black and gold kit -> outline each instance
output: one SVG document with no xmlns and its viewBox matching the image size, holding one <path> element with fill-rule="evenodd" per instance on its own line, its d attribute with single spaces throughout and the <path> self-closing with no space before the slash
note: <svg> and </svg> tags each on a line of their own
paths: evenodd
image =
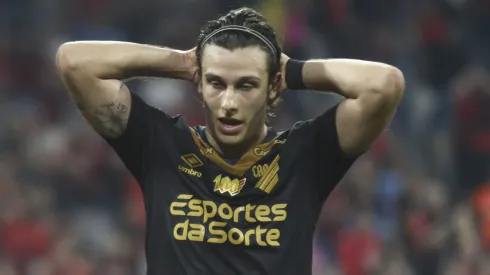
<svg viewBox="0 0 490 275">
<path fill-rule="evenodd" d="M 288 131 L 277 133 L 271 130 L 264 142 L 251 150 L 238 160 L 225 159 L 208 144 L 204 134 L 205 127 L 189 127 L 182 116 L 171 117 L 163 112 L 146 104 L 138 97 L 132 94 L 132 108 L 127 128 L 122 136 L 116 140 L 106 139 L 141 185 L 145 203 L 147 220 L 146 253 L 149 275 L 212 275 L 252 274 L 299 275 L 311 274 L 312 244 L 315 225 L 324 200 L 353 163 L 356 157 L 345 157 L 339 147 L 335 122 L 336 106 L 315 119 L 297 123 Z"/>
</svg>

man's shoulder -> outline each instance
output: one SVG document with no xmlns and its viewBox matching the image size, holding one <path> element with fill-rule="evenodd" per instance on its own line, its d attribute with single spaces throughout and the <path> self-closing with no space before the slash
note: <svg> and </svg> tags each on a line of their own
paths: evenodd
<svg viewBox="0 0 490 275">
<path fill-rule="evenodd" d="M 295 137 L 303 142 L 322 142 L 328 137 L 337 137 L 336 120 L 337 106 L 338 108 L 339 104 L 337 104 L 332 107 L 328 109 L 320 115 L 310 119 L 297 121 L 290 128 L 283 133 L 287 135 L 291 138 Z"/>
<path fill-rule="evenodd" d="M 288 142 L 288 144 L 297 142 L 302 143 L 306 142 L 311 128 L 313 127 L 312 122 L 313 120 L 309 119 L 311 120 L 303 120 L 297 121 L 289 128 L 282 131 L 277 132 L 277 136 L 276 139 L 283 140 Z"/>
<path fill-rule="evenodd" d="M 152 104 L 137 94 L 131 93 L 132 99 L 132 103 L 130 117 L 130 121 L 132 116 L 135 124 L 142 124 L 148 121 L 154 125 L 171 126 L 182 129 L 188 128 L 188 124 L 184 116 L 180 114 L 173 115 L 166 112 L 159 107 Z"/>
</svg>

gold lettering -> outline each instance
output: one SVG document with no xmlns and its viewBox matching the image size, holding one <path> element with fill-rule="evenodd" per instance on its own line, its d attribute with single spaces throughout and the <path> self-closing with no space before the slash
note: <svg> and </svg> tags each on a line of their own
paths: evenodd
<svg viewBox="0 0 490 275">
<path fill-rule="evenodd" d="M 259 165 L 254 166 L 252 168 L 252 172 L 254 176 L 254 177 L 258 178 L 259 177 L 258 168 L 259 170 Z"/>
<path fill-rule="evenodd" d="M 193 199 L 189 201 L 189 209 L 191 210 L 188 214 L 187 212 L 187 216 L 190 216 L 199 217 L 203 215 L 203 209 L 201 205 L 201 203 L 202 201 L 197 199 Z"/>
<path fill-rule="evenodd" d="M 238 245 L 242 243 L 244 239 L 244 237 L 243 232 L 236 228 L 232 228 L 228 233 L 228 238 L 231 243 L 235 245 Z M 234 234 L 238 236 L 238 238 L 237 239 L 233 238 L 233 236 Z"/>
<path fill-rule="evenodd" d="M 249 246 L 251 242 L 250 241 L 250 237 L 256 232 L 252 229 L 250 230 L 248 230 L 245 234 L 245 245 L 248 246 Z"/>
<path fill-rule="evenodd" d="M 239 216 L 240 212 L 244 212 L 245 211 L 245 207 L 241 206 L 241 207 L 236 208 L 234 212 L 234 220 L 232 220 L 236 223 L 238 223 L 239 219 Z"/>
<path fill-rule="evenodd" d="M 244 230 L 238 227 L 229 227 L 228 221 L 240 224 L 241 222 L 254 223 L 280 222 L 287 219 L 287 203 L 270 205 L 265 204 L 255 205 L 249 204 L 242 206 L 234 207 L 226 203 L 217 203 L 207 200 L 193 199 L 193 195 L 185 194 L 180 194 L 177 201 L 171 203 L 170 208 L 171 214 L 175 216 L 202 217 L 202 221 L 193 224 L 194 219 L 188 219 L 176 224 L 173 229 L 173 234 L 175 239 L 181 241 L 210 242 L 208 243 L 229 243 L 235 245 L 242 245 L 249 246 L 254 243 L 260 246 L 268 246 L 275 247 L 280 246 L 280 240 L 281 231 L 277 228 L 264 228 L 262 224 L 257 224 L 257 226 L 251 229 Z M 236 186 L 234 180 L 219 178 L 220 187 L 230 190 Z M 209 230 L 209 238 L 206 237 L 206 230 Z"/>
<path fill-rule="evenodd" d="M 266 229 L 261 229 L 260 224 L 258 227 L 257 225 L 256 232 L 256 240 L 258 245 L 263 246 L 267 246 L 267 243 L 263 241 L 262 240 L 262 234 L 266 232 L 268 230 Z"/>
<path fill-rule="evenodd" d="M 264 164 L 262 165 L 257 165 L 252 168 L 253 175 L 255 178 L 259 178 L 263 176 L 265 172 L 269 169 L 269 165 L 268 164 Z"/>
<path fill-rule="evenodd" d="M 215 217 L 215 216 L 217 212 L 217 207 L 215 203 L 211 201 L 203 201 L 204 214 L 203 215 L 203 222 L 205 223 L 211 218 Z"/>
<path fill-rule="evenodd" d="M 203 149 L 200 149 L 201 153 L 204 155 L 209 155 L 213 154 L 213 149 L 211 148 L 207 148 Z"/>
<path fill-rule="evenodd" d="M 195 176 L 200 178 L 202 175 L 203 174 L 199 172 L 190 168 L 184 167 L 180 165 L 178 167 L 179 170 L 192 176 Z"/>
<path fill-rule="evenodd" d="M 271 220 L 272 219 L 267 216 L 270 214 L 270 208 L 266 205 L 260 205 L 256 207 L 255 215 L 256 219 L 261 222 L 270 222 Z"/>
<path fill-rule="evenodd" d="M 222 243 L 226 242 L 227 236 L 225 231 L 223 230 L 216 229 L 213 227 L 222 227 L 226 226 L 226 223 L 222 222 L 211 222 L 209 225 L 209 231 L 211 234 L 221 236 L 219 237 L 212 237 L 208 239 L 208 242 L 211 243 Z"/>
<path fill-rule="evenodd" d="M 266 235 L 266 242 L 267 242 L 269 246 L 280 246 L 280 244 L 278 241 L 278 240 L 280 236 L 280 231 L 277 229 L 273 228 L 268 231 Z"/>
<path fill-rule="evenodd" d="M 256 147 L 255 149 L 254 147 L 254 153 L 259 156 L 264 156 L 270 151 L 268 150 L 263 150 L 260 148 Z"/>
<path fill-rule="evenodd" d="M 233 216 L 233 210 L 228 204 L 224 203 L 220 205 L 218 209 L 219 216 L 224 219 L 227 220 L 231 219 Z"/>
<path fill-rule="evenodd" d="M 179 223 L 175 226 L 173 231 L 174 237 L 176 240 L 180 240 L 182 241 L 187 239 L 187 235 L 188 229 L 189 220 L 184 221 L 186 222 L 180 223 Z M 181 230 L 181 232 L 178 231 Z"/>
<path fill-rule="evenodd" d="M 245 218 L 247 222 L 254 223 L 257 221 L 250 215 L 252 210 L 257 206 L 248 204 L 246 206 L 245 214 Z"/>
<path fill-rule="evenodd" d="M 275 217 L 274 217 L 273 221 L 282 221 L 286 220 L 287 216 L 287 212 L 285 209 L 287 206 L 287 204 L 276 204 L 272 206 L 272 213 L 277 216 Z"/>
<path fill-rule="evenodd" d="M 194 241 L 203 242 L 204 240 L 205 233 L 205 229 L 204 225 L 198 224 L 190 224 L 191 231 L 189 229 L 188 238 L 190 241 Z"/>
<path fill-rule="evenodd" d="M 185 202 L 173 202 L 170 207 L 170 213 L 173 215 L 179 216 L 183 216 L 186 215 L 184 211 L 182 210 L 177 210 L 174 208 L 179 207 L 184 207 L 188 204 Z M 179 199 L 187 200 L 192 198 L 192 195 L 191 195 L 182 194 L 177 197 Z"/>
</svg>

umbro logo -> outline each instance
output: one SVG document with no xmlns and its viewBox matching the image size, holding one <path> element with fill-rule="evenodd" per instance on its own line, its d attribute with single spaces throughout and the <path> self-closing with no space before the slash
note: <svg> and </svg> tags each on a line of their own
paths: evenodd
<svg viewBox="0 0 490 275">
<path fill-rule="evenodd" d="M 193 154 L 189 154 L 181 156 L 181 158 L 186 164 L 192 168 L 194 168 L 199 167 L 204 165 L 204 164 L 196 155 L 192 153 Z"/>
<path fill-rule="evenodd" d="M 204 165 L 204 163 L 194 154 L 188 154 L 186 155 L 181 156 L 181 159 L 190 167 L 185 167 L 181 165 L 178 166 L 178 169 L 183 172 L 189 175 L 194 176 L 200 178 L 202 175 L 202 173 L 193 169 Z"/>
</svg>

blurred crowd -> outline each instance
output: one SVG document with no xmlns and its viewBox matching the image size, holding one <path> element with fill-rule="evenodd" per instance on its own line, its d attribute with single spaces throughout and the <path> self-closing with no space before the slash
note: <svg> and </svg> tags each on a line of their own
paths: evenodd
<svg viewBox="0 0 490 275">
<path fill-rule="evenodd" d="M 54 58 L 58 45 L 69 40 L 122 40 L 187 49 L 193 47 L 201 24 L 233 8 L 250 5 L 262 12 L 276 29 L 288 55 L 298 59 L 344 57 L 386 62 L 401 68 L 406 77 L 407 91 L 392 126 L 357 163 L 328 199 L 317 227 L 313 266 L 315 275 L 482 275 L 490 273 L 490 79 L 487 69 L 490 62 L 490 0 L 182 0 L 178 1 L 162 0 L 6 0 L 0 2 L 0 275 L 145 275 L 144 249 L 144 211 L 140 189 L 107 144 L 93 132 L 78 112 L 56 75 Z M 163 79 L 133 79 L 127 85 L 147 101 L 173 115 L 184 114 L 192 125 L 205 123 L 192 86 L 183 82 Z M 316 116 L 339 100 L 338 96 L 295 91 L 285 93 L 285 100 L 271 123 L 280 131 L 295 122 Z"/>
</svg>

